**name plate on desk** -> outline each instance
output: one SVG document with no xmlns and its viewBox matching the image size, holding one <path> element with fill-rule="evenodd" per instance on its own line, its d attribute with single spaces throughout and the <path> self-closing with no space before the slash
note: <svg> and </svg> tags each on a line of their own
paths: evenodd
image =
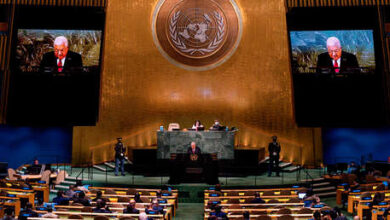
<svg viewBox="0 0 390 220">
<path fill-rule="evenodd" d="M 185 154 L 190 146 L 190 144 L 192 141 L 196 142 L 196 146 L 200 148 L 202 153 L 213 154 L 217 154 L 218 159 L 234 159 L 234 143 L 235 131 L 157 131 L 157 159 L 170 159 L 171 154 Z"/>
</svg>

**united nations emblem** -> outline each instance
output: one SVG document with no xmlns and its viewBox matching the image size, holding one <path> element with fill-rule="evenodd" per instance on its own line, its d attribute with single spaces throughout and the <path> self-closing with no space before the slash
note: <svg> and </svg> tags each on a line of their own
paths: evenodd
<svg viewBox="0 0 390 220">
<path fill-rule="evenodd" d="M 161 53 L 169 60 L 173 63 L 186 69 L 195 70 L 205 70 L 210 69 L 219 65 L 225 61 L 233 54 L 239 43 L 242 31 L 242 27 L 241 15 L 239 9 L 233 0 L 160 0 L 156 7 L 153 17 L 153 23 L 152 27 L 154 40 Z"/>
</svg>

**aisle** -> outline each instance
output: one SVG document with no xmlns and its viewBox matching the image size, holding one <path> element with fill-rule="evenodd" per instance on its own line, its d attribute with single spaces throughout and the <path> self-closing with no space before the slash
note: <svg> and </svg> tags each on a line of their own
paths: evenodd
<svg viewBox="0 0 390 220">
<path fill-rule="evenodd" d="M 177 210 L 176 217 L 173 219 L 176 220 L 199 220 L 203 219 L 203 203 L 180 203 L 178 204 L 179 208 Z"/>
</svg>

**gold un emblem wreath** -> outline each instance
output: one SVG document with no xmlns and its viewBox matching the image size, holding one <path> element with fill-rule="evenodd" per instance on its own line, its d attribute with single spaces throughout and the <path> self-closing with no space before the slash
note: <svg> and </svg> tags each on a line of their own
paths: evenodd
<svg viewBox="0 0 390 220">
<path fill-rule="evenodd" d="M 235 51 L 239 44 L 242 33 L 242 22 L 240 10 L 234 0 L 160 0 L 156 6 L 153 15 L 152 29 L 154 41 L 159 50 L 171 63 L 188 70 L 197 70 L 199 71 L 212 69 L 226 61 Z"/>
</svg>

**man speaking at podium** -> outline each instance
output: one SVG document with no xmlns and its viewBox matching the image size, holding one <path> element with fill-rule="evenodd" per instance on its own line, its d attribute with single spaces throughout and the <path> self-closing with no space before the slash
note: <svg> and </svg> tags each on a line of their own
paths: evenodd
<svg viewBox="0 0 390 220">
<path fill-rule="evenodd" d="M 187 154 L 192 155 L 190 154 L 195 154 L 199 156 L 200 156 L 201 152 L 201 149 L 198 147 L 197 147 L 195 142 L 191 142 L 191 146 L 188 148 L 187 153 Z"/>
</svg>

